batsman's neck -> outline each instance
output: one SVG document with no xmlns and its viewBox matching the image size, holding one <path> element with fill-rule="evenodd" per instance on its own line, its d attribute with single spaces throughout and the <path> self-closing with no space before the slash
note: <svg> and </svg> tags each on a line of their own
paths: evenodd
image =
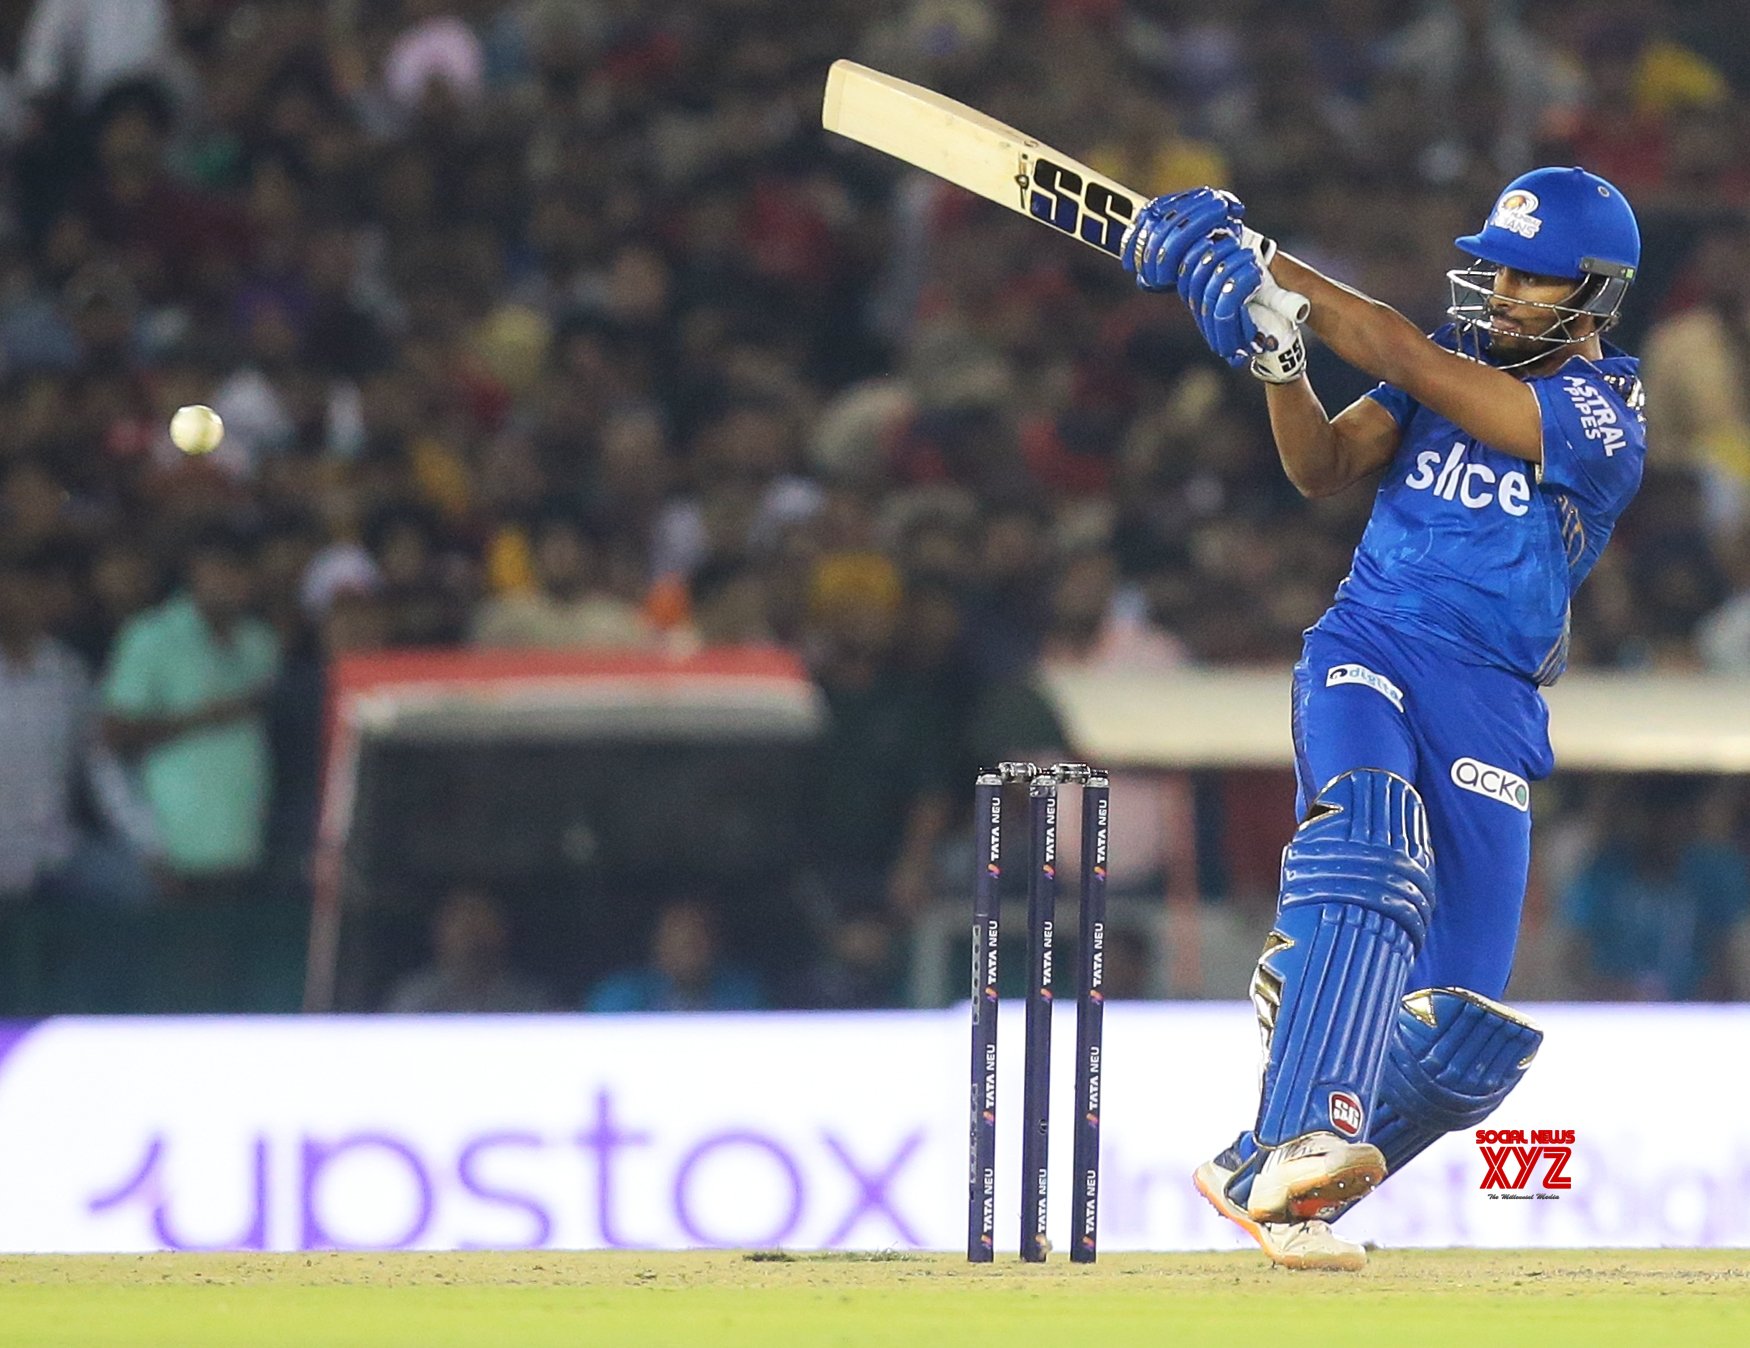
<svg viewBox="0 0 1750 1348">
<path fill-rule="evenodd" d="M 1603 358 L 1602 344 L 1599 335 L 1595 332 L 1586 337 L 1563 345 L 1513 371 L 1521 380 L 1528 380 L 1554 373 L 1576 355 L 1595 362 Z"/>
</svg>

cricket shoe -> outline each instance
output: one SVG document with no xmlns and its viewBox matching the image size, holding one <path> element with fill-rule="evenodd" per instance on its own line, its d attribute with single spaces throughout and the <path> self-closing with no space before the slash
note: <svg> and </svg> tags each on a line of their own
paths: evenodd
<svg viewBox="0 0 1750 1348">
<path fill-rule="evenodd" d="M 1274 1265 L 1292 1270 L 1357 1272 L 1365 1268 L 1368 1259 L 1364 1247 L 1337 1236 L 1324 1220 L 1278 1223 L 1256 1221 L 1227 1194 L 1227 1186 L 1235 1172 L 1222 1163 L 1229 1159 L 1237 1160 L 1231 1152 L 1199 1166 L 1192 1177 L 1198 1190 L 1220 1215 L 1233 1222 L 1254 1239 Z"/>
<path fill-rule="evenodd" d="M 1387 1168 L 1382 1152 L 1373 1144 L 1349 1142 L 1330 1132 L 1310 1132 L 1269 1150 L 1244 1201 L 1249 1215 L 1259 1222 L 1293 1222 L 1334 1219 L 1384 1180 Z"/>
</svg>

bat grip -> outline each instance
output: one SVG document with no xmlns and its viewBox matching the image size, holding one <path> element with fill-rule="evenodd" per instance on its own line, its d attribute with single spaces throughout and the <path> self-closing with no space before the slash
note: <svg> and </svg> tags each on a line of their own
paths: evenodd
<svg viewBox="0 0 1750 1348">
<path fill-rule="evenodd" d="M 1303 296 L 1279 286 L 1266 272 L 1253 298 L 1247 301 L 1247 312 L 1272 351 L 1284 349 L 1293 341 L 1296 329 L 1304 323 L 1310 311 L 1310 304 Z"/>
</svg>

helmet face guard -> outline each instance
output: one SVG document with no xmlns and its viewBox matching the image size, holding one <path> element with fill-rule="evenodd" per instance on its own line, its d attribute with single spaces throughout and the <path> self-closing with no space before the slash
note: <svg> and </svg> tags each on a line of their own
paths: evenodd
<svg viewBox="0 0 1750 1348">
<path fill-rule="evenodd" d="M 1560 348 L 1585 339 L 1573 333 L 1573 320 L 1590 314 L 1598 320 L 1595 332 L 1602 333 L 1616 324 L 1634 270 L 1589 258 L 1582 263 L 1587 273 L 1574 279 L 1574 288 L 1563 301 L 1545 302 L 1504 295 L 1495 289 L 1498 265 L 1480 257 L 1469 266 L 1447 271 L 1451 299 L 1446 312 L 1458 328 L 1461 351 L 1469 338 L 1470 354 L 1482 359 L 1492 336 L 1498 331 L 1494 324 L 1496 301 L 1544 312 L 1551 320 L 1541 332 L 1514 332 L 1506 335 L 1536 344 L 1540 350 L 1500 368 L 1513 369 L 1540 360 Z"/>
</svg>

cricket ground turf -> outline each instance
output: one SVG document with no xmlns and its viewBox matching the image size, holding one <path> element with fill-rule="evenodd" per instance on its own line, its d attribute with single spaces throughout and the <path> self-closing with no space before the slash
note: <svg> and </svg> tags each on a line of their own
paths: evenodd
<svg viewBox="0 0 1750 1348">
<path fill-rule="evenodd" d="M 1362 1274 L 1293 1274 L 1271 1269 L 1253 1254 L 1104 1255 L 1096 1266 L 1023 1265 L 1010 1256 L 979 1267 L 952 1255 L 734 1253 L 557 1253 L 37 1256 L 0 1258 L 0 1341 L 12 1348 L 209 1348 L 220 1345 L 254 1348 L 421 1348 L 675 1345 L 679 1348 L 804 1348 L 808 1345 L 1005 1348 L 1073 1342 L 1108 1348 L 1121 1345 L 1398 1344 L 1416 1348 L 1625 1344 L 1750 1345 L 1750 1251 L 1458 1251 L 1380 1251 Z"/>
</svg>

